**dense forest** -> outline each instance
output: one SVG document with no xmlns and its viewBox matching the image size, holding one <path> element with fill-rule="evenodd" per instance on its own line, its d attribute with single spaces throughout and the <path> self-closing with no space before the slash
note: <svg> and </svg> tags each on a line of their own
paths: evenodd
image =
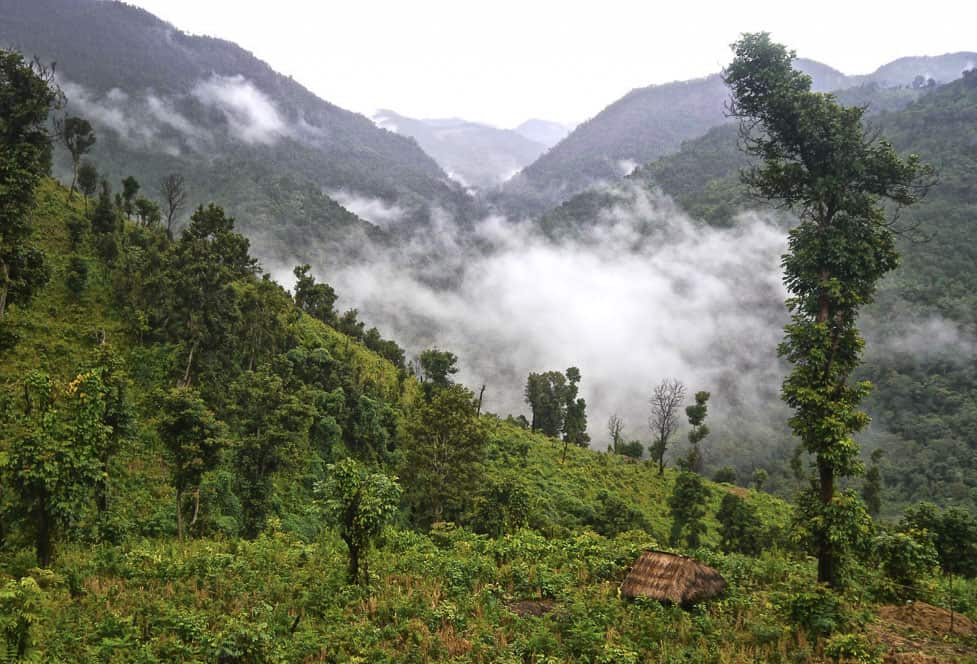
<svg viewBox="0 0 977 664">
<path fill-rule="evenodd" d="M 290 291 L 265 272 L 238 220 L 216 201 L 190 204 L 194 173 L 144 171 L 98 160 L 100 135 L 72 107 L 51 71 L 13 51 L 0 50 L 0 501 L 0 658 L 11 661 L 117 662 L 488 661 L 698 662 L 903 661 L 902 656 L 977 662 L 977 519 L 974 515 L 973 358 L 906 352 L 891 359 L 864 355 L 857 324 L 872 341 L 892 332 L 883 323 L 907 311 L 973 329 L 973 259 L 965 243 L 974 197 L 972 178 L 977 77 L 885 96 L 892 104 L 871 118 L 893 143 L 881 143 L 862 125 L 862 110 L 811 89 L 811 78 L 792 68 L 788 52 L 762 35 L 743 36 L 727 75 L 740 116 L 762 118 L 766 132 L 752 138 L 753 160 L 739 154 L 735 132 L 721 127 L 632 175 L 628 186 L 662 187 L 714 225 L 732 225 L 748 196 L 812 206 L 825 191 L 817 169 L 840 168 L 854 183 L 841 199 L 839 219 L 800 213 L 785 261 L 792 317 L 780 355 L 794 368 L 783 385 L 799 454 L 769 468 L 738 464 L 735 448 L 724 448 L 722 468 L 703 465 L 702 448 L 723 436 L 709 391 L 670 378 L 649 393 L 652 443 L 623 440 L 620 420 L 607 422 L 608 449 L 590 438 L 581 369 L 543 370 L 525 376 L 525 414 L 485 412 L 481 394 L 456 380 L 460 358 L 444 347 L 407 351 L 352 310 L 336 310 L 340 292 L 298 263 Z M 690 555 L 723 578 L 724 591 L 705 601 L 667 601 L 626 595 L 621 586 L 644 551 Z M 572 200 L 541 222 L 557 236 L 595 218 L 608 200 L 586 195 Z M 894 441 L 873 433 L 861 456 L 852 436 L 869 423 L 858 407 L 869 391 L 863 377 L 877 383 L 866 407 L 879 413 Z M 913 207 L 909 226 L 889 226 L 882 198 Z M 55 141 L 71 161 L 70 185 L 51 179 Z M 764 76 L 781 76 L 790 99 L 752 94 Z M 684 168 L 673 192 L 661 170 L 667 159 Z M 834 232 L 851 232 L 862 241 L 808 232 L 811 219 Z M 814 262 L 838 272 L 827 290 Z M 797 145 L 825 150 L 822 160 L 809 161 Z M 811 118 L 827 118 L 832 131 L 820 132 Z M 713 166 L 694 167 L 704 154 Z"/>
</svg>

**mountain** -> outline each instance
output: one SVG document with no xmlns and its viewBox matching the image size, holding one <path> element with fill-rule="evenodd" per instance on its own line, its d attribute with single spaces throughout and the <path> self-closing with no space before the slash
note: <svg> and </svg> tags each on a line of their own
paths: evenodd
<svg viewBox="0 0 977 664">
<path fill-rule="evenodd" d="M 682 142 L 702 135 L 713 127 L 725 123 L 724 104 L 729 94 L 718 73 L 701 79 L 650 86 L 634 90 L 579 126 L 566 138 L 505 184 L 501 194 L 493 198 L 494 203 L 513 216 L 535 216 L 565 201 L 594 183 L 615 181 L 629 174 L 635 167 L 679 150 Z M 950 80 L 958 77 L 968 59 L 977 61 L 977 54 L 959 53 L 929 58 L 909 58 L 889 64 L 866 76 L 850 77 L 824 64 L 805 59 L 797 59 L 794 65 L 812 77 L 815 90 L 830 91 L 875 83 L 881 87 L 909 86 L 916 76 L 931 71 Z"/>
<path fill-rule="evenodd" d="M 419 120 L 406 117 L 389 110 L 380 110 L 374 116 L 374 121 L 382 128 L 413 138 L 451 177 L 467 187 L 478 189 L 488 189 L 498 186 L 524 167 L 531 163 L 545 151 L 547 145 L 529 139 L 517 131 L 497 128 L 456 118 Z"/>
<path fill-rule="evenodd" d="M 901 266 L 882 282 L 875 304 L 865 310 L 860 323 L 868 341 L 865 365 L 860 374 L 877 385 L 866 405 L 875 422 L 874 429 L 862 438 L 866 453 L 877 447 L 887 451 L 882 464 L 890 510 L 917 499 L 977 508 L 977 437 L 971 424 L 977 412 L 977 301 L 977 250 L 972 238 L 977 217 L 977 192 L 972 175 L 977 168 L 977 71 L 945 85 L 921 88 L 883 88 L 873 83 L 842 91 L 838 98 L 845 103 L 863 103 L 878 111 L 866 120 L 903 154 L 914 153 L 936 168 L 938 179 L 921 203 L 902 213 L 897 225 Z M 678 152 L 638 168 L 624 183 L 580 193 L 541 218 L 540 227 L 551 237 L 579 236 L 639 190 L 660 190 L 669 195 L 704 226 L 731 227 L 743 222 L 736 214 L 767 206 L 748 194 L 737 175 L 750 162 L 739 149 L 737 127 L 725 124 L 683 144 Z M 728 457 L 746 458 L 742 450 L 728 450 Z"/>
<path fill-rule="evenodd" d="M 526 121 L 514 128 L 514 131 L 535 142 L 543 144 L 548 148 L 551 148 L 562 140 L 572 131 L 572 127 L 549 121 L 534 118 Z"/>
<path fill-rule="evenodd" d="M 468 216 L 474 202 L 412 139 L 379 129 L 367 118 L 330 104 L 236 45 L 219 39 L 187 35 L 143 10 L 117 2 L 86 0 L 0 0 L 0 44 L 57 63 L 57 74 L 68 99 L 67 111 L 91 119 L 99 139 L 90 157 L 114 185 L 131 173 L 151 196 L 163 174 L 180 171 L 193 186 L 189 195 L 194 206 L 216 199 L 242 220 L 260 252 L 268 251 L 283 259 L 293 254 L 304 259 L 322 242 L 334 244 L 349 236 L 354 247 L 376 231 L 339 209 L 329 197 L 338 191 L 350 198 L 376 202 L 397 214 L 380 222 L 410 226 L 426 222 L 432 205 L 459 216 Z"/>
</svg>

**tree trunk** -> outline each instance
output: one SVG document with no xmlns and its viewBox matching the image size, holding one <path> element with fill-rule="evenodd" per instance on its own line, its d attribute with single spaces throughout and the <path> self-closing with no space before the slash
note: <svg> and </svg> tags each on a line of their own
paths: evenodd
<svg viewBox="0 0 977 664">
<path fill-rule="evenodd" d="M 359 579 L 359 557 L 360 551 L 351 538 L 343 538 L 347 545 L 349 554 L 348 575 L 348 579 L 350 583 L 357 583 Z"/>
<path fill-rule="evenodd" d="M 41 495 L 36 511 L 36 529 L 35 548 L 39 568 L 47 568 L 50 564 L 52 555 L 50 515 L 48 513 L 46 506 L 47 497 L 46 493 Z"/>
<path fill-rule="evenodd" d="M 4 261 L 0 260 L 0 268 L 2 268 L 0 276 L 0 320 L 2 320 L 4 316 L 9 289 L 9 265 Z"/>
<path fill-rule="evenodd" d="M 176 509 L 178 537 L 181 541 L 184 539 L 183 525 L 182 510 L 182 491 L 177 488 L 176 495 Z"/>
<path fill-rule="evenodd" d="M 834 588 L 838 587 L 837 569 L 838 563 L 835 548 L 829 540 L 827 532 L 815 532 L 818 561 L 818 581 Z M 820 500 L 825 508 L 829 507 L 834 496 L 834 470 L 832 466 L 823 463 L 819 463 Z"/>
<path fill-rule="evenodd" d="M 197 346 L 197 342 L 194 342 L 191 347 L 189 353 L 184 375 L 181 385 L 183 387 L 188 387 L 190 384 L 191 369 L 194 353 Z"/>
<path fill-rule="evenodd" d="M 75 189 L 77 178 L 78 167 L 77 163 L 74 163 L 73 168 L 73 176 L 71 184 L 69 191 L 68 201 L 70 202 L 73 198 L 73 196 Z"/>
</svg>

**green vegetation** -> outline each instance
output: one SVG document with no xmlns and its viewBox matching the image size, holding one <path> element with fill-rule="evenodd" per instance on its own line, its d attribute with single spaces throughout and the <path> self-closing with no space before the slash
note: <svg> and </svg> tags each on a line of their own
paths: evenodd
<svg viewBox="0 0 977 664">
<path fill-rule="evenodd" d="M 639 460 L 642 450 L 615 437 L 616 455 L 586 448 L 586 417 L 577 368 L 529 377 L 535 424 L 482 413 L 473 392 L 455 381 L 458 357 L 446 350 L 429 349 L 409 371 L 401 349 L 358 321 L 355 310 L 336 316 L 334 290 L 298 266 L 295 294 L 265 276 L 233 219 L 218 205 L 199 206 L 174 238 L 139 197 L 134 177 L 114 201 L 107 181 L 89 217 L 86 200 L 75 200 L 36 170 L 29 191 L 4 187 L 0 206 L 21 205 L 17 238 L 32 242 L 51 278 L 34 281 L 29 296 L 10 299 L 3 321 L 9 340 L 0 364 L 0 657 L 14 661 L 266 662 L 323 661 L 734 661 L 877 661 L 907 634 L 880 605 L 908 596 L 959 612 L 959 633 L 914 637 L 924 654 L 973 662 L 977 613 L 977 521 L 965 510 L 917 505 L 895 529 L 860 519 L 843 588 L 821 587 L 804 539 L 821 534 L 771 494 L 706 481 L 700 474 L 665 468 L 661 459 L 685 402 L 678 381 L 664 382 L 657 462 Z M 618 597 L 618 587 L 640 551 L 667 543 L 715 567 L 729 582 L 725 596 L 689 609 Z M 695 446 L 705 437 L 706 392 L 686 410 Z M 42 140 L 21 164 L 10 158 L 11 171 L 36 166 Z"/>
</svg>

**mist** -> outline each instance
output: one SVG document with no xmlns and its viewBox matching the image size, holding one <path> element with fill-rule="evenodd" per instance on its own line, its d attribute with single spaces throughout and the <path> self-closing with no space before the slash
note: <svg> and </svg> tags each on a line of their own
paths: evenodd
<svg viewBox="0 0 977 664">
<path fill-rule="evenodd" d="M 490 216 L 462 232 L 449 216 L 434 210 L 435 229 L 405 242 L 395 250 L 375 252 L 367 262 L 317 275 L 340 292 L 339 308 L 357 307 L 362 318 L 405 346 L 411 355 L 434 345 L 459 355 L 459 381 L 476 390 L 485 384 L 485 409 L 500 414 L 529 414 L 522 393 L 528 372 L 581 368 L 581 395 L 586 398 L 592 446 L 603 450 L 607 446 L 606 421 L 612 413 L 624 418 L 627 437 L 649 442 L 648 401 L 654 385 L 672 376 L 686 383 L 690 394 L 698 390 L 711 391 L 710 423 L 717 436 L 749 447 L 753 438 L 770 440 L 769 429 L 781 430 L 784 419 L 778 396 L 784 370 L 775 353 L 786 317 L 779 262 L 786 245 L 785 232 L 774 220 L 757 213 L 743 214 L 732 229 L 714 229 L 691 220 L 667 197 L 630 185 L 618 205 L 571 239 L 554 241 L 542 235 L 534 224 Z"/>
<path fill-rule="evenodd" d="M 208 80 L 199 82 L 193 89 L 193 95 L 204 104 L 218 109 L 223 113 L 233 135 L 245 143 L 273 144 L 279 139 L 290 134 L 289 127 L 270 98 L 242 76 L 223 77 L 215 74 Z"/>
</svg>

